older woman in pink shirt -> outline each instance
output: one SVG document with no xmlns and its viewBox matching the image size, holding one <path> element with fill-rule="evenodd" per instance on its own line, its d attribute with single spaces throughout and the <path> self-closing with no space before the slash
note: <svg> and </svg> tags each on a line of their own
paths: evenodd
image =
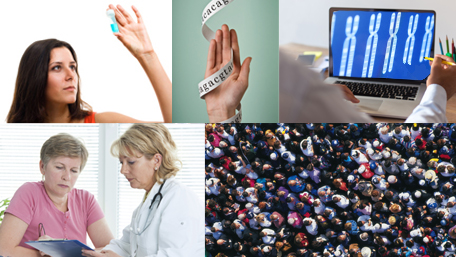
<svg viewBox="0 0 456 257">
<path fill-rule="evenodd" d="M 87 232 L 96 248 L 105 247 L 113 237 L 100 207 L 92 194 L 87 191 L 73 188 L 76 181 L 87 161 L 88 153 L 85 147 L 79 140 L 68 134 L 61 133 L 50 138 L 42 145 L 39 165 L 44 181 L 36 182 L 27 182 L 17 190 L 5 213 L 4 219 L 0 227 L 0 256 L 40 256 L 40 252 L 24 243 L 41 239 L 57 238 L 76 239 L 86 244 Z M 39 235 L 39 226 L 41 222 L 47 235 Z"/>
</svg>

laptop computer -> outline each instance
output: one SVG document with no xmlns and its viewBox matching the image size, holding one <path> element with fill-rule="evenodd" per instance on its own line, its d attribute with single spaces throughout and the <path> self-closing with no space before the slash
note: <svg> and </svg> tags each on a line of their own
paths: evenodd
<svg viewBox="0 0 456 257">
<path fill-rule="evenodd" d="M 402 118 L 408 117 L 419 103 L 426 89 L 426 80 L 430 73 L 430 63 L 424 57 L 434 57 L 435 11 L 429 10 L 401 10 L 379 9 L 343 8 L 331 8 L 329 14 L 330 33 L 329 38 L 329 77 L 324 81 L 331 84 L 345 84 L 361 102 L 356 106 L 361 110 L 375 116 Z"/>
</svg>

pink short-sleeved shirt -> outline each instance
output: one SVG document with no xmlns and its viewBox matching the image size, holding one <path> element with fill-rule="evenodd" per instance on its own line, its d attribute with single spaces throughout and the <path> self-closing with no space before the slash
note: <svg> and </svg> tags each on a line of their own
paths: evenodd
<svg viewBox="0 0 456 257">
<path fill-rule="evenodd" d="M 27 223 L 28 227 L 19 245 L 31 249 L 35 249 L 24 243 L 37 240 L 39 236 L 38 227 L 39 223 L 43 224 L 47 235 L 53 238 L 64 238 L 74 240 L 78 240 L 85 244 L 88 226 L 104 217 L 103 212 L 92 194 L 87 191 L 78 189 L 72 189 L 68 194 L 68 212 L 63 212 L 57 209 L 47 194 L 45 190 L 43 182 L 27 182 L 18 189 L 12 199 L 6 211 Z"/>
</svg>

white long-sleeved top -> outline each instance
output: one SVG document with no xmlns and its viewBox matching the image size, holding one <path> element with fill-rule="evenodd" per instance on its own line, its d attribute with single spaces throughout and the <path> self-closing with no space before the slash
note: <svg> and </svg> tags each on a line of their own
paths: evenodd
<svg viewBox="0 0 456 257">
<path fill-rule="evenodd" d="M 445 89 L 441 86 L 437 84 L 430 84 L 427 88 L 419 105 L 415 108 L 410 116 L 406 119 L 405 123 L 419 123 L 424 122 L 428 123 L 432 122 L 439 123 L 447 123 L 446 112 L 447 95 Z"/>
<path fill-rule="evenodd" d="M 200 211 L 203 207 L 201 202 L 194 192 L 176 180 L 174 176 L 166 180 L 161 192 L 163 198 L 158 207 L 158 197 L 152 206 L 149 218 L 150 225 L 146 228 L 142 234 L 136 235 L 133 230 L 142 230 L 146 225 L 146 221 L 152 200 L 159 190 L 160 184 L 156 183 L 151 190 L 145 201 L 141 203 L 133 213 L 131 224 L 124 229 L 122 238 L 111 240 L 109 244 L 102 250 L 111 250 L 123 257 L 157 257 L 180 256 L 204 256 L 204 244 L 200 243 L 204 241 L 204 233 L 202 228 L 204 225 L 204 214 Z"/>
</svg>

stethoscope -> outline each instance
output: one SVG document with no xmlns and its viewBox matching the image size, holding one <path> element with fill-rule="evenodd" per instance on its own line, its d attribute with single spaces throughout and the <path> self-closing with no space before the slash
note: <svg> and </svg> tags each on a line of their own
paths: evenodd
<svg viewBox="0 0 456 257">
<path fill-rule="evenodd" d="M 135 228 L 132 228 L 132 232 L 137 235 L 139 236 L 150 226 L 151 222 L 149 219 L 152 212 L 152 207 L 156 199 L 157 200 L 158 198 L 157 210 L 163 198 L 163 194 L 161 192 L 162 189 L 166 181 L 167 180 L 164 180 L 159 189 L 158 193 L 155 194 L 149 207 L 149 211 L 146 219 L 146 223 L 143 229 L 140 229 L 139 227 L 139 223 L 141 219 L 141 215 L 137 216 L 135 219 L 135 224 L 134 222 Z M 140 209 L 139 212 L 141 212 Z"/>
</svg>

